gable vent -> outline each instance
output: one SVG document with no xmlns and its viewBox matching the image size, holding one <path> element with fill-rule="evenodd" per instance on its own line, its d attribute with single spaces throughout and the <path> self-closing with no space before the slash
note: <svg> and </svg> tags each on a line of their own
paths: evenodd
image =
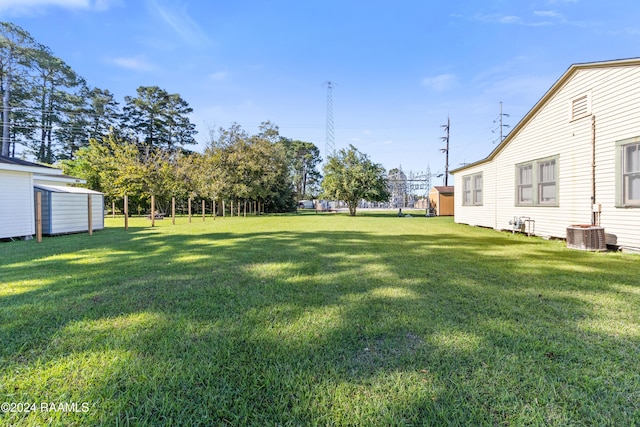
<svg viewBox="0 0 640 427">
<path fill-rule="evenodd" d="M 571 107 L 571 120 L 575 120 L 590 115 L 590 97 L 586 94 L 572 100 Z"/>
</svg>

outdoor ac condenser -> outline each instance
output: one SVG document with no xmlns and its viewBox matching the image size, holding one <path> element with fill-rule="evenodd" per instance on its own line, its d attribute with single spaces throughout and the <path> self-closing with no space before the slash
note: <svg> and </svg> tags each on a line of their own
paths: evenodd
<svg viewBox="0 0 640 427">
<path fill-rule="evenodd" d="M 606 245 L 604 228 L 602 227 L 590 225 L 572 225 L 567 228 L 566 234 L 567 247 L 569 248 L 588 251 L 606 251 Z"/>
</svg>

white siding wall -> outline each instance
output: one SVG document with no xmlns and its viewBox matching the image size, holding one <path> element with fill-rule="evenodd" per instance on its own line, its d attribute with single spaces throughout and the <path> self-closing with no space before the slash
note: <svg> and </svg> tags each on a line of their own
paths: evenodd
<svg viewBox="0 0 640 427">
<path fill-rule="evenodd" d="M 51 230 L 52 234 L 79 232 L 88 231 L 88 203 L 87 194 L 60 193 L 52 192 L 52 226 Z M 102 201 L 102 195 L 92 195 L 92 214 L 93 230 L 104 228 L 103 215 L 104 217 L 104 209 Z"/>
<path fill-rule="evenodd" d="M 0 171 L 0 238 L 17 237 L 32 235 L 35 233 L 34 195 L 33 190 L 31 173 L 7 171 Z"/>
<path fill-rule="evenodd" d="M 104 229 L 104 211 L 105 213 L 104 204 L 104 196 L 95 194 L 91 196 L 92 198 L 92 230 L 99 230 Z"/>
<path fill-rule="evenodd" d="M 591 223 L 591 180 L 592 120 L 591 116 L 571 121 L 569 115 L 571 100 L 589 92 L 596 128 L 596 202 L 602 205 L 601 225 L 605 228 L 609 243 L 625 247 L 640 248 L 640 208 L 623 209 L 615 207 L 616 181 L 616 141 L 640 136 L 640 66 L 591 68 L 578 70 L 564 86 L 556 90 L 554 94 L 517 135 L 513 135 L 511 141 L 491 161 L 456 173 L 455 221 L 475 225 L 489 226 L 499 229 L 510 229 L 509 221 L 515 216 L 528 216 L 535 220 L 536 235 L 565 238 L 567 225 Z M 516 206 L 516 164 L 557 155 L 558 206 Z M 462 177 L 483 171 L 484 181 L 483 207 L 462 206 Z M 497 208 L 494 212 L 494 194 Z"/>
<path fill-rule="evenodd" d="M 479 166 L 467 169 L 455 175 L 454 210 L 454 222 L 478 226 L 495 228 L 496 220 L 495 215 L 496 191 L 495 164 L 491 163 L 486 163 Z M 482 172 L 483 180 L 483 202 L 481 206 L 463 206 L 463 177 L 477 174 Z"/>
<path fill-rule="evenodd" d="M 538 235 L 552 237 L 565 237 L 567 226 L 578 223 L 591 223 L 591 177 L 590 173 L 591 157 L 591 118 L 585 117 L 571 122 L 569 116 L 569 105 L 574 98 L 583 94 L 591 88 L 579 74 L 553 96 L 547 103 L 512 140 L 494 160 L 497 164 L 498 178 L 498 200 L 497 229 L 510 229 L 509 221 L 515 217 L 525 216 L 535 220 L 535 230 Z M 516 206 L 516 164 L 554 156 L 557 156 L 557 165 L 558 206 Z"/>
<path fill-rule="evenodd" d="M 593 112 L 596 117 L 596 133 L 597 137 L 596 154 L 596 202 L 602 204 L 601 225 L 605 228 L 608 238 L 608 243 L 615 244 L 625 247 L 640 248 L 640 208 L 617 208 L 615 199 L 616 177 L 615 157 L 616 151 L 615 142 L 640 136 L 640 67 L 612 68 L 606 72 L 599 73 L 596 87 L 593 91 Z"/>
</svg>

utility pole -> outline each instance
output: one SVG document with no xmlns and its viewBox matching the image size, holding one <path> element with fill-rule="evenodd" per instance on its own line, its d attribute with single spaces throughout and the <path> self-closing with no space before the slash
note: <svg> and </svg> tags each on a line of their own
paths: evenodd
<svg viewBox="0 0 640 427">
<path fill-rule="evenodd" d="M 498 143 L 502 142 L 505 136 L 503 134 L 503 129 L 511 127 L 507 124 L 503 124 L 503 117 L 510 117 L 510 115 L 505 113 L 503 113 L 503 104 L 501 100 L 500 102 L 500 112 L 498 118 L 493 121 L 493 123 L 499 123 L 498 125 L 499 137 Z M 495 129 L 491 132 L 495 133 L 497 129 Z"/>
<path fill-rule="evenodd" d="M 445 161 L 445 168 L 444 185 L 448 187 L 449 163 L 449 151 L 450 129 L 450 118 L 448 117 L 446 125 L 440 126 L 445 129 L 446 135 L 440 138 L 446 143 L 445 148 L 439 150 L 444 153 L 446 158 Z"/>
</svg>

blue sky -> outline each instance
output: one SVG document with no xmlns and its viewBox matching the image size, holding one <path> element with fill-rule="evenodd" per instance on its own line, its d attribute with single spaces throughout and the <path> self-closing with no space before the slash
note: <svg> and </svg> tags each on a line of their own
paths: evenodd
<svg viewBox="0 0 640 427">
<path fill-rule="evenodd" d="M 400 166 L 405 170 L 422 171 L 428 166 L 433 173 L 444 171 L 443 126 L 450 116 L 450 169 L 485 157 L 495 146 L 499 104 L 502 100 L 506 124 L 515 125 L 572 64 L 640 56 L 640 2 L 629 0 L 511 0 L 336 1 L 244 0 L 0 0 L 0 19 L 21 26 L 84 77 L 90 86 L 111 90 L 122 105 L 125 95 L 135 95 L 136 87 L 156 85 L 172 93 L 179 93 L 195 111 L 190 120 L 198 126 L 200 147 L 208 140 L 209 131 L 236 122 L 255 133 L 260 122 L 269 120 L 278 125 L 283 136 L 315 143 L 325 155 L 326 81 L 336 82 L 333 91 L 334 130 L 336 149 L 352 144 L 388 169 Z"/>
</svg>

